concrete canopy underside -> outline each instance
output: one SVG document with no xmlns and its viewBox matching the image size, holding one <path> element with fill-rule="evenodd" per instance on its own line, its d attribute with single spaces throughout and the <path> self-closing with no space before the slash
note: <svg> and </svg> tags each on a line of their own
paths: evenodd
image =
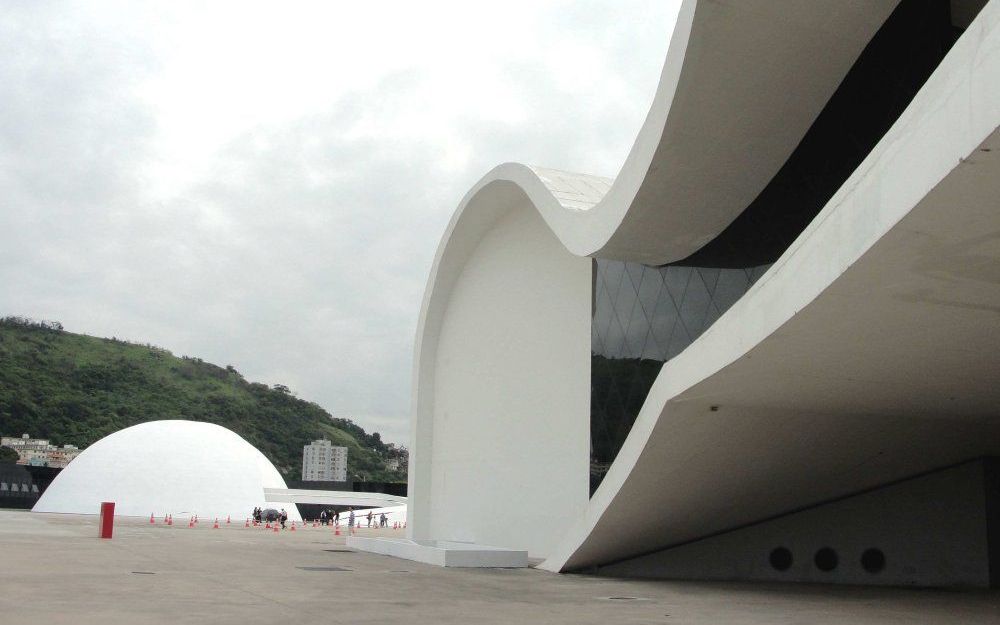
<svg viewBox="0 0 1000 625">
<path fill-rule="evenodd" d="M 455 368 L 479 368 L 488 351 L 451 349 L 442 361 L 438 344 L 465 323 L 491 324 L 490 299 L 484 292 L 470 300 L 460 285 L 469 268 L 492 262 L 493 288 L 515 287 L 537 255 L 539 275 L 564 289 L 581 277 L 573 259 L 585 254 L 653 264 L 684 258 L 713 238 L 749 204 L 787 158 L 869 39 L 897 2 L 683 2 L 653 107 L 616 181 L 509 165 L 494 169 L 466 196 L 444 236 L 428 281 L 417 337 L 410 488 L 411 538 L 459 540 L 530 550 L 550 570 L 577 570 L 660 550 L 979 455 L 1000 454 L 999 384 L 1000 358 L 1000 136 L 1000 3 L 988 2 L 889 132 L 770 271 L 699 339 L 664 365 L 624 445 L 600 487 L 589 501 L 577 492 L 586 470 L 564 471 L 580 463 L 578 437 L 588 433 L 588 414 L 576 399 L 588 374 L 589 324 L 581 332 L 576 307 L 590 308 L 573 287 L 548 300 L 544 288 L 503 333 L 508 364 L 491 377 L 490 409 L 482 412 L 469 400 L 458 418 L 466 432 L 503 416 L 510 395 L 537 394 L 535 362 L 544 353 L 553 395 L 512 407 L 512 423 L 544 423 L 505 440 L 448 439 L 457 415 L 444 410 Z M 524 474 L 541 476 L 522 490 L 556 494 L 569 531 L 533 530 L 533 519 L 519 519 L 510 500 L 497 501 L 510 523 L 524 523 L 520 534 L 504 533 L 461 504 L 475 488 L 491 493 L 489 469 L 458 489 L 441 489 L 457 454 L 473 455 L 484 447 L 519 464 Z M 490 239 L 527 207 L 541 215 L 558 245 L 517 251 L 518 261 L 488 254 Z M 558 336 L 540 348 L 527 327 L 537 311 L 539 323 Z M 524 229 L 504 240 L 510 248 L 534 225 L 522 215 Z M 434 513 L 449 510 L 447 523 Z"/>
<path fill-rule="evenodd" d="M 408 498 L 380 493 L 355 492 L 351 491 L 331 491 L 304 489 L 294 489 L 264 488 L 265 501 L 271 503 L 317 504 L 335 506 L 349 506 L 371 508 L 376 508 L 392 506 L 405 506 Z"/>
</svg>

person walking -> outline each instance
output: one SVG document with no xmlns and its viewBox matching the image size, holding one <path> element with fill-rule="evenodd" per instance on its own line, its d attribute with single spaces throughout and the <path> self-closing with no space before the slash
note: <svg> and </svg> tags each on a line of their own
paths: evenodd
<svg viewBox="0 0 1000 625">
<path fill-rule="evenodd" d="M 284 508 L 282 508 L 280 514 L 280 520 L 282 529 L 286 529 L 286 522 L 288 517 L 287 513 Z"/>
<path fill-rule="evenodd" d="M 370 510 L 367 514 L 367 527 L 371 529 L 372 518 L 373 516 L 371 511 Z"/>
<path fill-rule="evenodd" d="M 334 521 L 335 527 L 339 527 L 340 512 L 335 510 L 334 515 Z"/>
<path fill-rule="evenodd" d="M 326 526 L 327 524 L 327 514 L 325 509 L 321 511 L 319 518 L 320 522 L 322 526 Z"/>
<path fill-rule="evenodd" d="M 349 529 L 353 529 L 355 524 L 355 514 L 352 506 L 350 509 L 349 507 L 349 514 L 348 525 Z"/>
</svg>

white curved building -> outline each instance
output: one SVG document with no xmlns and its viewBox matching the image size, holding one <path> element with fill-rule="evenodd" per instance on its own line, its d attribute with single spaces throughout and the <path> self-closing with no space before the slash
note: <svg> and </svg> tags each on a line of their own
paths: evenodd
<svg viewBox="0 0 1000 625">
<path fill-rule="evenodd" d="M 994 457 L 1000 450 L 1000 0 L 683 1 L 652 107 L 622 170 L 614 180 L 509 164 L 492 169 L 462 200 L 438 248 L 424 296 L 415 349 L 409 532 L 414 541 L 460 541 L 527 551 L 553 571 L 592 571 L 641 576 L 978 586 L 1000 583 L 1000 478 Z"/>
<path fill-rule="evenodd" d="M 266 507 L 264 488 L 287 488 L 281 475 L 264 455 L 236 433 L 215 424 L 181 420 L 164 420 L 139 424 L 108 435 L 87 448 L 53 481 L 33 508 L 33 512 L 97 514 L 102 501 L 115 501 L 117 515 L 146 517 L 172 514 L 180 518 L 197 514 L 202 521 L 230 517 L 241 520 L 249 517 L 255 506 Z M 284 504 L 291 520 L 301 521 L 295 504 Z"/>
</svg>

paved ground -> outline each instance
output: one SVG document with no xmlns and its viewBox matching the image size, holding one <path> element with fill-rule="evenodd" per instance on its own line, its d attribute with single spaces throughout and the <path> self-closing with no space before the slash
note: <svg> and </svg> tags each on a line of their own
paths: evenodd
<svg viewBox="0 0 1000 625">
<path fill-rule="evenodd" d="M 184 522 L 171 527 L 134 520 L 119 522 L 114 540 L 98 540 L 95 517 L 44 515 L 0 510 L 0 623 L 139 625 L 149 623 L 179 624 L 420 623 L 574 623 L 630 624 L 635 623 L 759 624 L 886 623 L 1000 623 L 1000 593 L 856 588 L 821 586 L 632 581 L 548 573 L 536 570 L 478 570 L 444 569 L 346 549 L 343 536 L 336 538 L 328 528 L 278 533 L 243 528 L 242 522 L 215 531 L 208 522 L 190 530 Z M 376 530 L 361 530 L 361 535 L 375 535 Z"/>
</svg>

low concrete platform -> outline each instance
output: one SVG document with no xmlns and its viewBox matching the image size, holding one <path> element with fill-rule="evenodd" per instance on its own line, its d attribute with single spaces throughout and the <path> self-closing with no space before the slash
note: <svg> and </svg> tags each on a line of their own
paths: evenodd
<svg viewBox="0 0 1000 625">
<path fill-rule="evenodd" d="M 214 531 L 204 520 L 191 530 L 185 522 L 169 527 L 139 519 L 120 521 L 113 541 L 97 539 L 96 517 L 36 514 L 0 510 L 0 623 L 88 624 L 142 624 L 371 623 L 601 623 L 781 624 L 872 623 L 1000 623 L 1000 593 L 794 585 L 635 581 L 576 575 L 559 575 L 533 569 L 459 569 L 438 567 L 347 549 L 344 536 L 334 536 L 331 528 L 309 528 L 276 533 L 233 524 Z M 403 531 L 360 529 L 358 536 L 401 536 Z"/>
<path fill-rule="evenodd" d="M 388 537 L 371 537 L 349 536 L 347 540 L 347 546 L 355 549 L 443 567 L 488 568 L 523 568 L 529 566 L 528 552 L 475 544 L 449 541 L 415 541 L 404 538 Z"/>
</svg>

